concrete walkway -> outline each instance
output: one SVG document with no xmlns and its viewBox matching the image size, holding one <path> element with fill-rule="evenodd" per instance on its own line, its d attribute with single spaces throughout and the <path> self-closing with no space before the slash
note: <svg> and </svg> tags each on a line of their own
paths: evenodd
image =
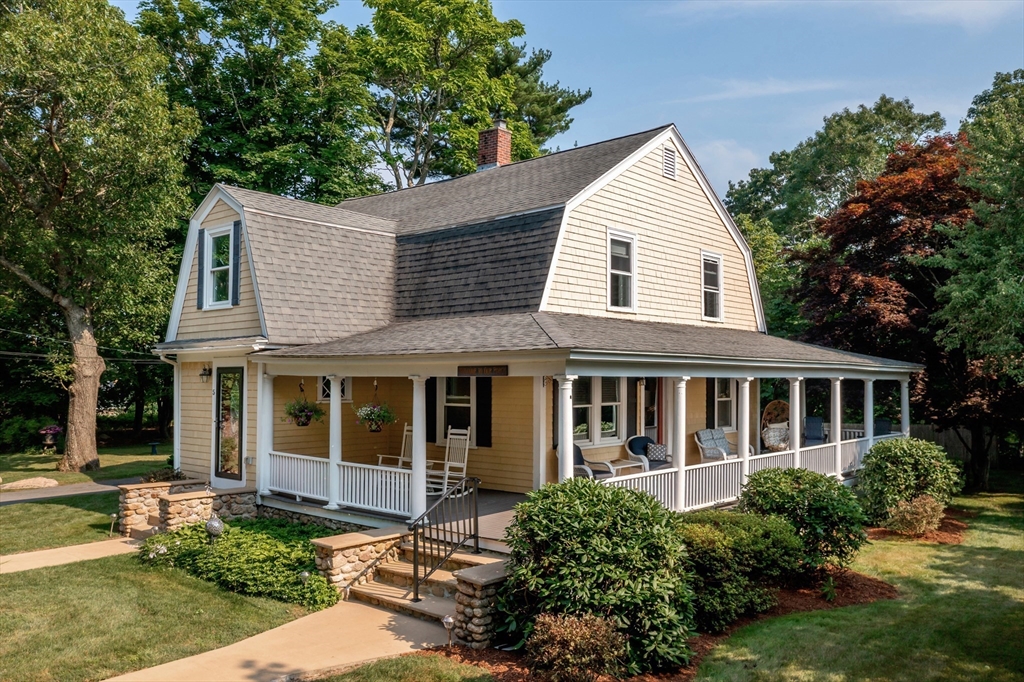
<svg viewBox="0 0 1024 682">
<path fill-rule="evenodd" d="M 290 675 L 348 666 L 447 643 L 447 634 L 442 626 L 354 601 L 347 601 L 231 645 L 191 657 L 114 678 L 118 682 L 140 681 L 151 682 L 228 682 L 245 681 L 268 682 Z"/>
<path fill-rule="evenodd" d="M 118 492 L 117 485 L 133 484 L 141 481 L 140 477 L 115 479 L 92 482 L 63 485 L 46 488 L 23 490 L 0 491 L 0 506 L 23 502 L 32 502 L 77 495 L 113 492 Z"/>
<path fill-rule="evenodd" d="M 135 552 L 139 543 L 125 538 L 118 537 L 113 539 L 78 545 L 7 555 L 0 555 L 0 574 L 4 574 L 101 558 Z"/>
</svg>

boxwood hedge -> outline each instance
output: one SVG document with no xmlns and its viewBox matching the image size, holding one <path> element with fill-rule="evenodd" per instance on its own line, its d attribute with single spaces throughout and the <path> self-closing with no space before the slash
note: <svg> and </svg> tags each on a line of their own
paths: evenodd
<svg viewBox="0 0 1024 682">
<path fill-rule="evenodd" d="M 870 518 L 877 523 L 887 523 L 891 510 L 900 502 L 909 502 L 923 495 L 929 496 L 943 506 L 948 505 L 954 495 L 963 488 L 963 480 L 960 468 L 957 463 L 949 459 L 944 449 L 936 444 L 916 438 L 886 439 L 874 445 L 864 457 L 863 468 L 858 475 L 857 491 L 861 496 L 863 505 Z"/>
</svg>

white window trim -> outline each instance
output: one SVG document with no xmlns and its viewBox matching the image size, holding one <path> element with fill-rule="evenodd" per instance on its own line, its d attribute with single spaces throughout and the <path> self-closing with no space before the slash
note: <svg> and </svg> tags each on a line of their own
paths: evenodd
<svg viewBox="0 0 1024 682">
<path fill-rule="evenodd" d="M 626 441 L 625 433 L 628 429 L 625 422 L 628 412 L 627 397 L 627 377 L 615 377 L 619 382 L 619 413 L 618 436 L 612 439 L 601 439 L 601 407 L 602 407 L 600 382 L 607 377 L 593 376 L 589 378 L 591 382 L 591 399 L 589 421 L 589 427 L 590 439 L 585 441 L 574 438 L 573 442 L 583 450 L 621 445 Z M 595 384 L 598 388 L 595 393 Z"/>
<path fill-rule="evenodd" d="M 725 301 L 724 272 L 724 258 L 722 254 L 701 250 L 699 267 L 700 269 L 700 283 L 699 302 L 701 315 L 701 319 L 705 321 L 720 322 L 725 322 L 724 305 Z M 704 296 L 705 292 L 704 273 L 704 260 L 712 260 L 717 261 L 719 268 L 719 317 L 710 317 L 705 314 L 705 305 Z"/>
<path fill-rule="evenodd" d="M 233 223 L 228 225 L 205 229 L 206 244 L 204 246 L 204 258 L 206 262 L 199 265 L 203 268 L 204 284 L 204 310 L 213 310 L 231 308 L 234 283 L 232 275 L 234 265 L 233 260 L 235 251 Z M 212 273 L 213 239 L 227 235 L 229 240 L 229 256 L 227 268 L 228 274 L 228 295 L 226 301 L 212 301 L 214 288 Z"/>
<path fill-rule="evenodd" d="M 613 228 L 608 228 L 606 242 L 606 282 L 605 291 L 607 310 L 611 312 L 622 312 L 633 313 L 637 312 L 638 288 L 637 266 L 638 254 L 638 236 L 634 233 L 628 232 Z M 611 306 L 611 279 L 612 275 L 611 258 L 611 243 L 613 239 L 621 241 L 627 241 L 631 243 L 631 268 L 630 307 Z"/>
<path fill-rule="evenodd" d="M 737 425 L 738 387 L 738 382 L 734 379 L 727 379 L 730 383 L 731 427 L 721 427 L 725 433 L 737 432 Z M 719 402 L 717 384 L 718 378 L 712 379 L 715 383 L 713 390 L 714 396 L 714 422 L 715 428 L 718 428 Z"/>
<path fill-rule="evenodd" d="M 437 378 L 436 425 L 436 445 L 443 447 L 447 446 L 447 430 L 445 426 L 446 386 L 446 377 L 439 377 Z M 470 382 L 470 448 L 476 448 L 477 426 L 477 384 L 476 377 L 470 377 Z"/>
<path fill-rule="evenodd" d="M 317 379 L 317 397 L 316 402 L 321 403 L 330 403 L 330 398 L 329 393 L 325 393 L 324 386 L 324 380 L 328 375 L 319 375 Z M 353 402 L 352 393 L 352 377 L 339 377 L 344 381 L 345 389 L 340 401 L 344 403 L 349 403 Z"/>
</svg>

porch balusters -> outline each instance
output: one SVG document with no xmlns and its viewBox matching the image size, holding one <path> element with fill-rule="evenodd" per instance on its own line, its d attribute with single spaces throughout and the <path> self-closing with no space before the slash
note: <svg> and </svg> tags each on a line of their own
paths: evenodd
<svg viewBox="0 0 1024 682">
<path fill-rule="evenodd" d="M 905 437 L 909 437 L 910 433 L 910 413 L 909 390 L 909 379 L 900 379 L 901 391 L 901 431 Z"/>
<path fill-rule="evenodd" d="M 739 379 L 738 414 L 738 448 L 741 459 L 741 483 L 746 484 L 749 473 L 750 427 L 750 384 L 753 377 Z"/>
<path fill-rule="evenodd" d="M 336 374 L 329 375 L 330 383 L 329 443 L 328 494 L 328 503 L 325 508 L 329 510 L 339 510 L 340 478 L 341 474 L 340 465 L 342 458 L 341 380 Z"/>
<path fill-rule="evenodd" d="M 558 457 L 559 483 L 573 477 L 573 439 L 572 388 L 573 382 L 577 377 L 573 375 L 563 375 L 555 377 L 559 383 L 559 436 Z"/>
<path fill-rule="evenodd" d="M 259 369 L 259 379 L 257 398 L 257 489 L 260 496 L 270 495 L 270 483 L 271 469 L 270 452 L 273 448 L 274 418 L 273 406 L 274 402 L 274 377 L 264 371 L 264 365 L 260 362 Z"/>
<path fill-rule="evenodd" d="M 426 378 L 419 375 L 413 375 L 409 377 L 413 382 L 413 433 L 412 438 L 411 513 L 412 518 L 418 518 L 426 511 L 427 505 L 426 486 L 427 482 L 426 461 Z"/>
<path fill-rule="evenodd" d="M 801 464 L 800 457 L 800 451 L 802 436 L 803 424 L 801 416 L 802 408 L 802 377 L 789 378 L 790 386 L 790 448 L 794 454 L 793 463 L 794 468 L 800 468 Z"/>
<path fill-rule="evenodd" d="M 834 445 L 834 475 L 841 480 L 842 476 L 841 446 L 842 436 L 842 408 L 841 385 L 842 377 L 835 377 L 831 379 L 832 394 L 831 395 L 832 402 L 831 411 L 831 440 Z"/>
<path fill-rule="evenodd" d="M 673 460 L 676 470 L 674 482 L 674 495 L 675 507 L 677 511 L 683 511 L 686 507 L 685 471 L 686 459 L 685 455 L 686 413 L 686 389 L 689 378 L 685 376 L 676 379 L 675 387 L 676 391 L 674 405 L 673 443 Z"/>
</svg>

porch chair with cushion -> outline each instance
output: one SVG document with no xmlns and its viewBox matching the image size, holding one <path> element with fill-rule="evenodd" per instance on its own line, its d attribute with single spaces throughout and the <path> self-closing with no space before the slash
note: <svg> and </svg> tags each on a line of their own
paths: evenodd
<svg viewBox="0 0 1024 682">
<path fill-rule="evenodd" d="M 824 419 L 820 417 L 805 417 L 804 421 L 803 446 L 811 446 L 825 444 L 825 440 Z"/>
<path fill-rule="evenodd" d="M 735 446 L 728 441 L 722 428 L 704 429 L 697 431 L 694 435 L 696 442 L 701 453 L 702 462 L 719 461 L 736 458 L 739 456 Z M 753 445 L 748 445 L 749 456 L 754 456 Z"/>
<path fill-rule="evenodd" d="M 885 419 L 876 419 L 874 422 L 874 436 L 891 434 L 892 430 L 892 421 Z"/>
<path fill-rule="evenodd" d="M 636 435 L 627 439 L 625 446 L 629 459 L 642 462 L 644 471 L 653 471 L 663 467 L 672 467 L 672 457 L 667 454 L 667 449 L 663 444 L 658 444 L 652 439 L 644 435 Z"/>
<path fill-rule="evenodd" d="M 456 429 L 449 426 L 445 451 L 445 457 L 443 462 L 435 462 L 433 467 L 427 469 L 427 495 L 441 495 L 450 487 L 466 476 L 470 438 L 470 429 Z"/>
<path fill-rule="evenodd" d="M 401 468 L 411 468 L 412 444 L 412 426 L 407 423 L 404 426 L 403 437 L 399 456 L 378 454 L 378 466 L 385 466 Z M 389 464 L 384 462 L 389 459 Z"/>
<path fill-rule="evenodd" d="M 626 475 L 640 473 L 646 470 L 644 462 L 641 458 L 629 454 L 627 459 L 599 460 L 588 459 L 581 449 L 581 455 L 585 465 L 591 468 L 595 473 L 607 471 L 613 476 Z M 574 448 L 579 447 L 574 444 Z"/>
<path fill-rule="evenodd" d="M 574 477 L 585 478 L 590 478 L 599 480 L 609 478 L 613 475 L 611 471 L 595 471 L 588 466 L 584 460 L 581 448 L 574 443 L 573 448 L 574 465 L 573 470 Z"/>
</svg>

